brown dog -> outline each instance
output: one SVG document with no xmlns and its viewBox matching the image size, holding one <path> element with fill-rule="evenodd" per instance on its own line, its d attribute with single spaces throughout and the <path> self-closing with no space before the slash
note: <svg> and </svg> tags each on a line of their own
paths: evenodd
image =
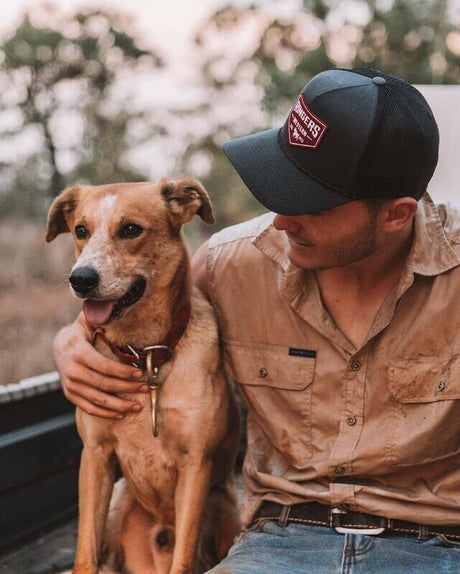
<svg viewBox="0 0 460 574">
<path fill-rule="evenodd" d="M 212 209 L 204 187 L 192 178 L 164 179 L 157 183 L 129 183 L 98 186 L 73 187 L 64 191 L 51 205 L 46 240 L 50 241 L 63 232 L 73 232 L 75 239 L 77 261 L 69 278 L 76 296 L 86 299 L 83 305 L 85 318 L 95 331 L 95 347 L 107 356 L 139 364 L 145 361 L 150 396 L 139 392 L 136 399 L 144 404 L 141 412 L 127 414 L 123 420 L 110 420 L 89 415 L 77 408 L 77 426 L 84 445 L 80 469 L 78 541 L 74 574 L 96 574 L 102 562 L 113 569 L 138 574 L 188 573 L 207 570 L 226 554 L 239 527 L 232 473 L 238 441 L 238 414 L 234 400 L 222 373 L 216 322 L 210 305 L 191 283 L 188 254 L 181 235 L 181 226 L 197 213 L 208 223 L 213 223 Z M 124 477 L 113 490 L 116 459 Z"/>
</svg>

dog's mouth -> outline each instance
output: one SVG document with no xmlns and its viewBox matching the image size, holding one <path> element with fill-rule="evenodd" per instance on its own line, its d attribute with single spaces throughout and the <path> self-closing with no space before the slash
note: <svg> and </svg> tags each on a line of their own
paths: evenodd
<svg viewBox="0 0 460 574">
<path fill-rule="evenodd" d="M 138 277 L 123 296 L 116 300 L 106 301 L 95 299 L 86 299 L 83 304 L 83 310 L 86 321 L 92 325 L 98 326 L 106 323 L 110 320 L 119 317 L 124 308 L 128 307 L 140 300 L 144 293 L 146 288 L 146 281 L 143 277 Z"/>
</svg>

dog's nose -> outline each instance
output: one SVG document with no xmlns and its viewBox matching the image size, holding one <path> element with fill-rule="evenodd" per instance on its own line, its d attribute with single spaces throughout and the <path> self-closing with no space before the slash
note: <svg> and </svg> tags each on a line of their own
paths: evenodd
<svg viewBox="0 0 460 574">
<path fill-rule="evenodd" d="M 97 286 L 99 282 L 99 276 L 96 270 L 92 268 L 88 267 L 80 267 L 73 270 L 69 278 L 70 283 L 73 289 L 80 294 L 85 295 Z"/>
</svg>

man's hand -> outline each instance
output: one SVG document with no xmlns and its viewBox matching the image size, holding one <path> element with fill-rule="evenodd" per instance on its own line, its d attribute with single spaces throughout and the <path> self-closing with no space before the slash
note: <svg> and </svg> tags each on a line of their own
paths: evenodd
<svg viewBox="0 0 460 574">
<path fill-rule="evenodd" d="M 90 341 L 91 335 L 82 313 L 73 324 L 65 327 L 57 334 L 54 343 L 54 357 L 66 398 L 88 413 L 106 418 L 123 418 L 125 413 L 131 411 L 136 412 L 142 410 L 142 405 L 135 401 L 120 399 L 111 393 L 124 393 L 149 392 L 146 384 L 142 382 L 143 371 L 107 358 L 94 349 Z"/>
</svg>

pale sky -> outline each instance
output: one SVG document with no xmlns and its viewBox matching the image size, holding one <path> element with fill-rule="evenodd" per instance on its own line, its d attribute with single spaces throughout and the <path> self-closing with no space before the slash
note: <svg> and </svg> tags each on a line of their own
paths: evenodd
<svg viewBox="0 0 460 574">
<path fill-rule="evenodd" d="M 151 47 L 159 47 L 173 56 L 180 54 L 185 47 L 199 21 L 202 19 L 216 7 L 222 4 L 224 0 L 62 0 L 56 0 L 47 3 L 57 5 L 59 9 L 73 12 L 77 9 L 95 9 L 100 7 L 110 10 L 118 10 L 136 16 L 136 26 L 148 43 L 151 38 Z M 44 2 L 38 2 L 31 0 L 9 0 L 0 4 L 0 35 L 3 37 L 10 32 L 21 19 L 25 11 Z"/>
<path fill-rule="evenodd" d="M 264 5 L 264 9 L 268 12 L 272 11 L 278 15 L 286 14 L 291 16 L 302 4 L 302 0 L 40 0 L 6 0 L 0 3 L 0 40 L 13 31 L 25 12 L 42 4 L 58 6 L 60 11 L 68 11 L 72 13 L 79 9 L 96 9 L 100 7 L 110 11 L 117 11 L 133 15 L 135 20 L 135 28 L 139 30 L 140 35 L 149 47 L 158 49 L 170 65 L 175 69 L 187 66 L 187 62 L 191 55 L 188 45 L 201 21 L 211 14 L 219 7 L 230 3 L 236 5 Z M 353 0 L 345 0 L 344 3 L 353 2 Z"/>
</svg>

